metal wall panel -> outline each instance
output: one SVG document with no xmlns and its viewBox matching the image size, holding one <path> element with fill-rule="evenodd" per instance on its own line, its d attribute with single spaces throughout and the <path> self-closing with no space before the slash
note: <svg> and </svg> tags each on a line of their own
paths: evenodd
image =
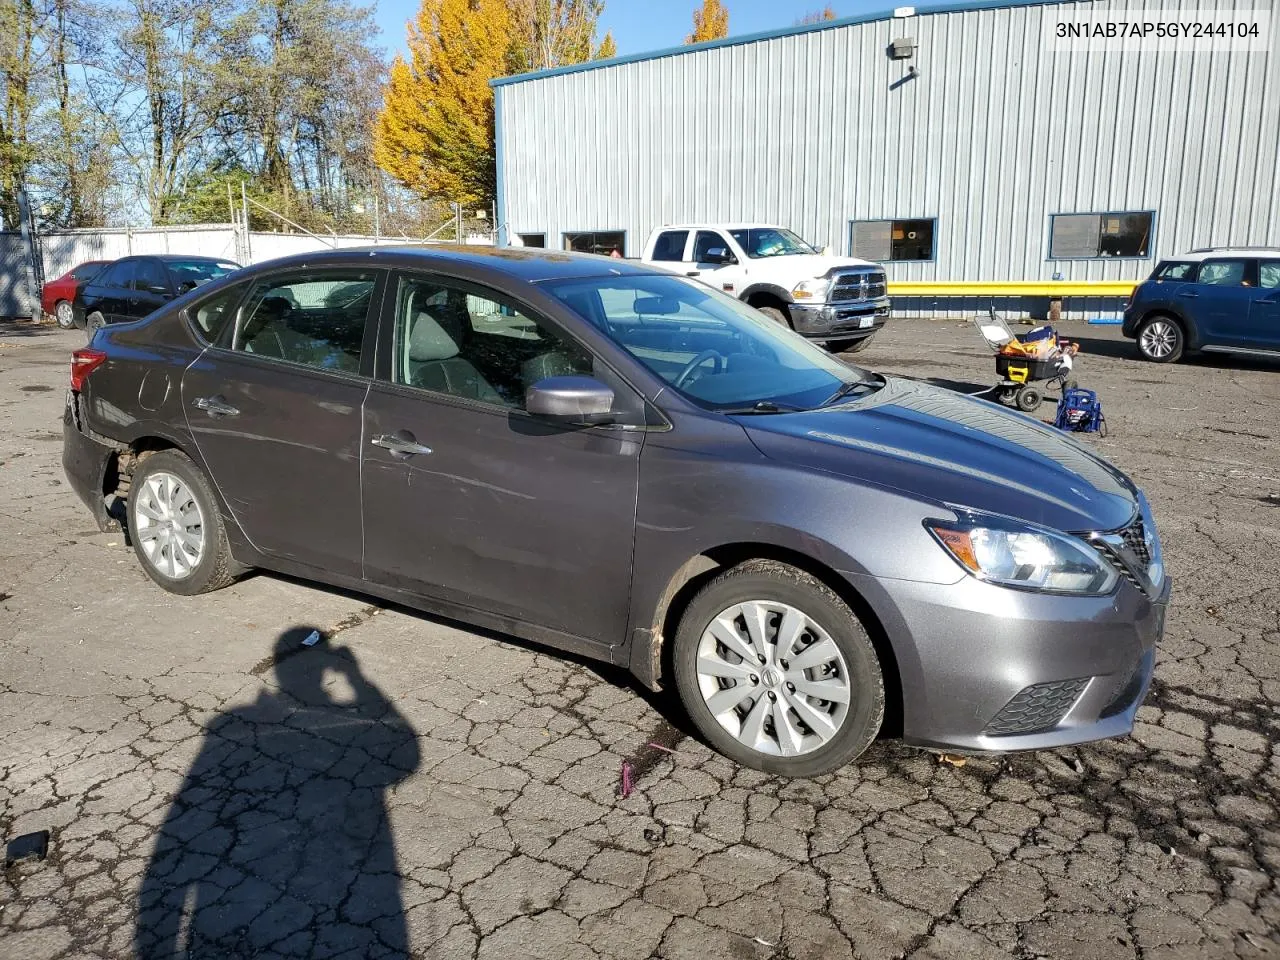
<svg viewBox="0 0 1280 960">
<path fill-rule="evenodd" d="M 847 253 L 851 219 L 937 218 L 934 261 L 889 263 L 890 280 L 917 281 L 1093 280 L 1145 278 L 1158 257 L 1209 244 L 1280 244 L 1280 52 L 1263 52 L 1148 52 L 1056 53 L 1043 49 L 1042 30 L 1054 7 L 1026 5 L 929 13 L 906 20 L 885 19 L 535 78 L 500 87 L 502 233 L 541 232 L 557 248 L 566 231 L 624 229 L 627 256 L 638 256 L 649 232 L 660 224 L 694 220 L 766 221 L 785 224 L 818 244 Z M 1048 260 L 1049 216 L 1054 213 L 1156 210 L 1152 259 Z M 1097 1 L 1072 5 L 1091 10 L 1271 9 L 1274 30 L 1277 0 L 1209 4 L 1202 0 Z M 890 61 L 885 47 L 898 36 L 914 37 L 919 49 L 911 61 Z M 919 76 L 901 81 L 911 63 Z"/>
</svg>

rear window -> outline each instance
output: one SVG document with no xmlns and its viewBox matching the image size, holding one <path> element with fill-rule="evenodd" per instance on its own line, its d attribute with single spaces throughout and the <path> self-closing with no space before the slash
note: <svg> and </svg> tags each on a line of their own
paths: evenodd
<svg viewBox="0 0 1280 960">
<path fill-rule="evenodd" d="M 668 231 L 663 233 L 658 237 L 653 250 L 652 259 L 656 261 L 678 261 L 682 260 L 689 231 Z"/>
<path fill-rule="evenodd" d="M 1197 264 L 1193 262 L 1179 261 L 1169 261 L 1159 265 L 1154 273 L 1154 278 L 1158 281 L 1189 281 L 1194 277 Z"/>
</svg>

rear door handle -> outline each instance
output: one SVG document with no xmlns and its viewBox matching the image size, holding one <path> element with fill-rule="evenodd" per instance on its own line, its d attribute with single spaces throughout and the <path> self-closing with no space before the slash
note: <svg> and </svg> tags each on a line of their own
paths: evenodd
<svg viewBox="0 0 1280 960">
<path fill-rule="evenodd" d="M 407 431 L 400 431 L 396 434 L 380 435 L 371 438 L 371 444 L 386 449 L 395 457 L 404 458 L 417 455 L 427 455 L 433 452 L 431 448 L 417 442 L 413 435 Z"/>
<path fill-rule="evenodd" d="M 700 275 L 700 271 L 689 271 L 684 275 L 691 277 L 696 277 Z"/>
<path fill-rule="evenodd" d="M 228 404 L 223 397 L 219 396 L 197 398 L 192 405 L 214 417 L 235 416 L 239 415 L 239 409 Z"/>
</svg>

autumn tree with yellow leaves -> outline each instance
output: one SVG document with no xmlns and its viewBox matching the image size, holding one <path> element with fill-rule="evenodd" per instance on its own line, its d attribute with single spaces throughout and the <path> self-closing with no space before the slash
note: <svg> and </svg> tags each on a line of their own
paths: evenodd
<svg viewBox="0 0 1280 960">
<path fill-rule="evenodd" d="M 719 0 L 703 0 L 702 7 L 693 11 L 693 30 L 685 39 L 685 44 L 694 44 L 723 38 L 728 35 L 729 25 L 729 15 L 727 10 Z"/>
<path fill-rule="evenodd" d="M 596 23 L 605 3 L 601 0 L 424 0 L 415 20 L 408 24 L 408 59 L 398 55 L 392 65 L 374 132 L 374 161 L 404 187 L 423 197 L 477 205 L 491 200 L 496 192 L 493 99 L 489 81 L 504 75 L 617 55 L 611 34 L 595 45 Z"/>
</svg>

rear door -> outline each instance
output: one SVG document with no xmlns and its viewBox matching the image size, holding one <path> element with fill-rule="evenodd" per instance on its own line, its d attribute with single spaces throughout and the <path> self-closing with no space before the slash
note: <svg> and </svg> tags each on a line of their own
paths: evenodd
<svg viewBox="0 0 1280 960">
<path fill-rule="evenodd" d="M 86 286 L 83 295 L 86 316 L 94 312 L 101 313 L 107 322 L 118 322 L 127 318 L 128 301 L 132 293 L 132 285 L 136 268 L 136 260 L 124 259 L 108 266 Z"/>
<path fill-rule="evenodd" d="M 130 319 L 138 319 L 147 315 L 173 298 L 168 272 L 161 261 L 151 258 L 142 258 L 134 262 L 135 266 L 131 291 L 127 301 L 126 313 Z"/>
<path fill-rule="evenodd" d="M 1280 350 L 1280 258 L 1272 260 L 1263 260 L 1259 262 L 1258 298 L 1253 301 L 1250 317 L 1250 334 L 1252 345 L 1259 349 Z"/>
<path fill-rule="evenodd" d="M 616 427 L 565 427 L 535 418 L 524 412 L 525 389 L 546 377 L 579 373 L 597 376 L 615 389 L 615 410 L 643 422 L 641 399 L 564 331 L 506 295 L 454 278 L 404 272 L 387 293 L 383 373 L 366 400 L 363 463 L 366 578 L 402 589 L 506 616 L 609 646 L 623 640 L 627 616 L 642 431 Z"/>
<path fill-rule="evenodd" d="M 1175 296 L 1175 300 L 1194 320 L 1202 345 L 1216 345 L 1246 347 L 1251 346 L 1250 315 L 1254 300 L 1258 299 L 1256 261 L 1246 258 L 1225 257 L 1205 260 L 1201 264 L 1195 282 L 1184 285 Z"/>
<path fill-rule="evenodd" d="M 232 323 L 227 323 L 217 346 L 208 348 L 183 376 L 182 393 L 188 424 L 212 477 L 234 517 L 254 546 L 268 556 L 352 577 L 360 577 L 362 541 L 360 497 L 361 413 L 372 371 L 376 324 L 369 321 L 380 303 L 386 271 L 361 266 L 276 272 L 254 280 Z"/>
</svg>

